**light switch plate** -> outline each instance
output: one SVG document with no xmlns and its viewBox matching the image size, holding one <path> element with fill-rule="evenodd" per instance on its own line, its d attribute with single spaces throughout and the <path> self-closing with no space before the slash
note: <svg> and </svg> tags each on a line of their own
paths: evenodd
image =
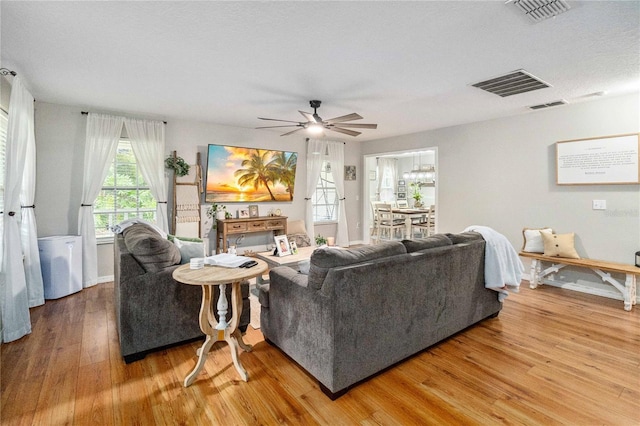
<svg viewBox="0 0 640 426">
<path fill-rule="evenodd" d="M 606 210 L 606 200 L 593 200 L 592 205 L 592 209 L 595 210 Z"/>
</svg>

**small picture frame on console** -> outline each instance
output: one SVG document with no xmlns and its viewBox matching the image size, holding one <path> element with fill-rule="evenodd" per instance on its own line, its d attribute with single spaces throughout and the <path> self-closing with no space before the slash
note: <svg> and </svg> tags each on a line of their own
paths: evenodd
<svg viewBox="0 0 640 426">
<path fill-rule="evenodd" d="M 249 213 L 249 209 L 239 209 L 238 212 L 238 218 L 248 218 L 250 217 Z"/>
<path fill-rule="evenodd" d="M 258 205 L 249 205 L 248 207 L 249 211 L 249 215 L 252 219 L 253 218 L 259 217 L 259 209 Z"/>
<path fill-rule="evenodd" d="M 286 235 L 276 235 L 274 237 L 276 248 L 276 252 L 279 257 L 291 255 L 291 248 Z"/>
</svg>

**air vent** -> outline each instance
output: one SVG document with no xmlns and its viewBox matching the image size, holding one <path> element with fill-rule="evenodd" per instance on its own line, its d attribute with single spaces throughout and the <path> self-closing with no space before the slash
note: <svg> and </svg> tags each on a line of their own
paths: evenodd
<svg viewBox="0 0 640 426">
<path fill-rule="evenodd" d="M 544 88 L 551 87 L 550 85 L 522 70 L 518 70 L 508 74 L 471 85 L 473 86 L 497 95 L 504 97 L 514 95 Z"/>
<path fill-rule="evenodd" d="M 560 100 L 548 103 L 531 106 L 527 107 L 533 110 L 536 110 L 551 107 L 568 104 L 567 100 L 562 99 Z"/>
<path fill-rule="evenodd" d="M 510 0 L 506 3 L 514 3 L 528 18 L 534 22 L 539 22 L 549 18 L 554 17 L 569 10 L 570 8 L 566 1 L 562 0 Z"/>
</svg>

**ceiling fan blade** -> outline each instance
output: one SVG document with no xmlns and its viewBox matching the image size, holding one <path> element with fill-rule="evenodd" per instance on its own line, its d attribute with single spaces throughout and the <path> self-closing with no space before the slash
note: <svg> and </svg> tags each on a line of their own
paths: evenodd
<svg viewBox="0 0 640 426">
<path fill-rule="evenodd" d="M 325 120 L 325 122 L 330 124 L 335 123 L 362 119 L 363 117 L 356 113 L 352 113 L 347 115 Z"/>
<path fill-rule="evenodd" d="M 258 117 L 258 119 L 265 120 L 274 121 L 287 122 L 294 123 L 298 123 L 300 122 L 288 120 L 273 119 L 269 118 Z"/>
<path fill-rule="evenodd" d="M 303 115 L 307 120 L 309 122 L 316 123 L 317 121 L 313 115 L 313 114 L 299 110 L 299 113 Z"/>
<path fill-rule="evenodd" d="M 286 136 L 292 134 L 301 130 L 304 130 L 304 127 L 299 127 L 301 128 L 297 129 L 294 130 L 281 135 L 282 136 Z"/>
<path fill-rule="evenodd" d="M 357 136 L 362 133 L 360 132 L 354 131 L 333 126 L 328 128 L 328 130 L 330 130 L 346 134 L 352 136 Z"/>
<path fill-rule="evenodd" d="M 274 128 L 291 127 L 303 127 L 298 124 L 296 125 L 289 125 L 271 126 L 267 126 L 255 127 L 255 129 L 261 129 Z"/>
<path fill-rule="evenodd" d="M 342 127 L 358 128 L 369 129 L 377 129 L 377 124 L 372 124 L 352 123 L 340 123 L 339 125 Z"/>
</svg>

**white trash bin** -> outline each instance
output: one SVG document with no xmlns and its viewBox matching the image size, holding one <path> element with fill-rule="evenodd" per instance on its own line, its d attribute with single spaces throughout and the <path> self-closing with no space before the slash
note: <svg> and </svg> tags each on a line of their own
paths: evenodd
<svg viewBox="0 0 640 426">
<path fill-rule="evenodd" d="M 74 293 L 82 290 L 82 241 L 80 236 L 54 236 L 38 238 L 38 242 L 42 275 L 43 275 L 44 293 L 45 299 L 57 299 Z"/>
</svg>

